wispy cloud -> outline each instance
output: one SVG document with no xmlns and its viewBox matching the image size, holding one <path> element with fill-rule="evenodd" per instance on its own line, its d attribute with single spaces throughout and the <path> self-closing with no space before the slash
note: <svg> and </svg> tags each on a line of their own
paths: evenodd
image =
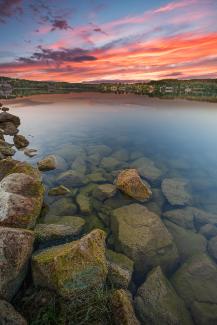
<svg viewBox="0 0 217 325">
<path fill-rule="evenodd" d="M 16 15 L 22 15 L 23 11 L 22 2 L 24 1 L 20 0 L 1 0 L 0 3 L 0 23 L 5 23 L 7 20 L 9 18 Z"/>
</svg>

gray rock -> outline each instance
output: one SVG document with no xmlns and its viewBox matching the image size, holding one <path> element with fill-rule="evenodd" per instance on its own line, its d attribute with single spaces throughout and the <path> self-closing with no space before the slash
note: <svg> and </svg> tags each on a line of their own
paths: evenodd
<svg viewBox="0 0 217 325">
<path fill-rule="evenodd" d="M 101 164 L 102 168 L 103 168 L 109 171 L 113 171 L 113 170 L 118 168 L 121 164 L 121 162 L 115 158 L 111 157 L 106 157 L 101 160 Z"/>
<path fill-rule="evenodd" d="M 199 232 L 208 239 L 212 239 L 210 238 L 217 236 L 217 227 L 211 224 L 205 224 L 205 225 L 201 227 Z"/>
<path fill-rule="evenodd" d="M 136 295 L 135 302 L 136 309 L 139 316 L 143 324 L 166 324 L 170 325 L 172 324 L 176 325 L 193 324 L 190 316 L 181 298 L 179 298 L 174 289 L 161 270 L 159 266 L 153 269 L 148 275 L 146 281 L 139 288 Z"/>
<path fill-rule="evenodd" d="M 25 319 L 17 312 L 11 304 L 4 300 L 0 300 L 0 324 L 3 325 L 27 325 L 27 323 Z"/>
<path fill-rule="evenodd" d="M 67 169 L 67 165 L 65 161 L 62 157 L 54 155 L 48 155 L 43 159 L 37 162 L 38 168 L 41 171 L 47 171 L 57 169 L 55 170 L 63 171 Z"/>
<path fill-rule="evenodd" d="M 217 236 L 209 240 L 208 247 L 209 254 L 216 260 L 217 263 Z"/>
<path fill-rule="evenodd" d="M 73 233 L 75 237 L 76 237 L 82 233 L 84 229 L 85 221 L 83 218 L 76 216 L 61 216 L 53 215 L 50 215 L 46 216 L 44 221 L 49 225 L 51 224 L 55 224 L 69 226 L 73 229 Z"/>
<path fill-rule="evenodd" d="M 115 250 L 123 253 L 135 262 L 135 268 L 137 272 L 143 275 L 150 268 L 157 265 L 161 265 L 163 269 L 167 271 L 173 269 L 177 262 L 178 258 L 178 253 L 172 237 L 158 216 L 140 204 L 132 204 L 114 210 L 111 219 L 111 226 L 115 241 Z"/>
<path fill-rule="evenodd" d="M 166 178 L 168 179 L 164 179 L 161 185 L 162 191 L 165 196 L 170 204 L 173 205 L 184 206 L 189 204 L 192 202 L 192 198 L 190 192 L 189 194 L 188 185 L 188 181 L 184 179 L 178 178 Z"/>
<path fill-rule="evenodd" d="M 167 211 L 163 213 L 163 217 L 176 224 L 181 227 L 195 231 L 194 222 L 194 214 L 192 210 L 192 208 L 187 207 L 187 208 L 171 210 Z"/>
<path fill-rule="evenodd" d="M 188 307 L 192 306 L 194 302 L 197 302 L 217 305 L 217 267 L 215 263 L 205 254 L 197 254 L 186 261 L 176 272 L 171 279 L 172 283 L 180 297 L 182 297 Z"/>
<path fill-rule="evenodd" d="M 117 190 L 116 191 L 116 186 L 112 184 L 104 184 L 97 186 L 95 190 L 93 192 L 93 196 L 97 199 L 101 201 L 103 201 L 114 196 L 116 194 Z"/>
<path fill-rule="evenodd" d="M 74 170 L 69 170 L 62 173 L 58 176 L 56 180 L 57 180 L 58 184 L 61 184 L 65 186 L 70 188 L 71 187 L 81 186 L 86 184 L 87 183 L 85 179 L 84 180 L 84 175 L 79 172 L 78 172 Z"/>
<path fill-rule="evenodd" d="M 62 198 L 57 200 L 52 204 L 50 205 L 49 210 L 49 215 L 56 215 L 60 216 L 73 215 L 77 212 L 77 208 L 75 204 L 71 201 L 73 200 L 69 198 Z"/>
<path fill-rule="evenodd" d="M 146 179 L 151 182 L 157 181 L 162 175 L 162 171 L 158 168 L 156 167 L 155 163 L 151 160 L 145 157 L 142 157 L 132 162 L 131 165 L 132 167 L 137 169 L 138 170 L 140 175 Z"/>
<path fill-rule="evenodd" d="M 82 213 L 86 215 L 87 215 L 91 214 L 92 210 L 92 206 L 90 198 L 86 195 L 82 193 L 79 193 L 76 197 L 76 201 L 79 207 L 81 213 Z"/>
<path fill-rule="evenodd" d="M 202 235 L 178 226 L 175 224 L 169 221 L 165 221 L 165 224 L 167 228 L 173 237 L 174 240 L 180 256 L 181 261 L 184 261 L 195 254 L 202 253 L 206 252 L 207 242 L 205 238 Z"/>
<path fill-rule="evenodd" d="M 9 228 L 4 227 L 0 227 L 0 298 L 10 301 L 16 293 L 20 287 L 26 275 L 29 260 L 32 252 L 34 239 L 34 233 L 30 231 L 21 229 Z"/>
<path fill-rule="evenodd" d="M 127 289 L 131 280 L 133 271 L 133 265 L 134 265 L 133 261 L 128 258 L 128 257 L 124 255 L 111 250 L 106 250 L 106 255 L 108 262 L 108 270 L 109 270 L 108 274 L 108 278 L 111 283 L 114 287 L 119 288 Z"/>
</svg>

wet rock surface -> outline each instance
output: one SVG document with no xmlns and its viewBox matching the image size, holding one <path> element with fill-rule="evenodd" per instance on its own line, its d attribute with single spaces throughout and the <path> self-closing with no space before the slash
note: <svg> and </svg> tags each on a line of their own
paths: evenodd
<svg viewBox="0 0 217 325">
<path fill-rule="evenodd" d="M 185 305 L 183 300 L 179 298 L 174 289 L 161 270 L 162 269 L 158 266 L 149 273 L 147 278 L 143 285 L 139 287 L 135 299 L 135 304 L 137 312 L 143 324 L 193 324 L 189 313 Z"/>
<path fill-rule="evenodd" d="M 13 139 L 14 141 L 14 143 L 16 147 L 17 148 L 19 149 L 27 147 L 29 145 L 29 141 L 22 135 L 18 135 L 20 134 L 16 135 L 15 135 Z"/>
<path fill-rule="evenodd" d="M 122 252 L 134 261 L 137 272 L 145 274 L 146 271 L 152 267 L 160 264 L 164 270 L 172 270 L 178 260 L 178 253 L 172 237 L 158 216 L 140 204 L 130 204 L 132 205 L 122 207 L 114 210 L 111 220 L 111 226 L 114 236 L 116 250 Z"/>
<path fill-rule="evenodd" d="M 92 289 L 102 286 L 106 279 L 107 273 L 108 272 L 105 254 L 105 235 L 103 231 L 99 230 L 95 230 L 90 233 L 79 240 L 66 244 L 50 248 L 38 253 L 33 254 L 32 263 L 33 277 L 35 285 L 48 288 L 57 291 L 60 295 L 65 296 L 75 297 L 78 295 L 88 295 Z"/>
<path fill-rule="evenodd" d="M 191 194 L 189 193 L 188 188 L 188 181 L 184 179 L 176 178 L 167 178 L 169 179 L 164 179 L 161 186 L 163 194 L 164 194 L 170 204 L 176 206 L 183 206 L 191 204 L 192 200 Z"/>
<path fill-rule="evenodd" d="M 10 301 L 17 292 L 21 285 L 25 277 L 27 272 L 28 262 L 31 257 L 32 252 L 33 248 L 34 237 L 34 233 L 30 231 L 21 229 L 10 228 L 4 227 L 0 227 L 0 298 Z"/>
</svg>

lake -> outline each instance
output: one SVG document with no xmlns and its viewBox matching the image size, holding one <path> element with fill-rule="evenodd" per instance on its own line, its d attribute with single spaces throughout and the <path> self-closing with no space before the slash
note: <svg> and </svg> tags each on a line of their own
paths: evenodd
<svg viewBox="0 0 217 325">
<path fill-rule="evenodd" d="M 20 151 L 16 153 L 15 158 L 35 164 L 49 153 L 60 157 L 60 165 L 56 170 L 43 173 L 43 178 L 46 188 L 45 207 L 39 223 L 62 223 L 68 223 L 69 217 L 82 217 L 85 221 L 84 234 L 96 228 L 104 229 L 107 234 L 107 248 L 126 254 L 132 258 L 135 252 L 127 253 L 126 244 L 118 236 L 110 222 L 109 215 L 119 208 L 138 203 L 161 217 L 161 221 L 171 235 L 177 249 L 178 258 L 172 267 L 165 267 L 165 273 L 179 295 L 185 302 L 196 324 L 198 315 L 207 315 L 200 303 L 217 305 L 217 293 L 210 294 L 210 280 L 217 288 L 217 270 L 210 275 L 199 273 L 192 267 L 193 280 L 189 280 L 184 269 L 183 281 L 190 286 L 192 281 L 197 281 L 193 302 L 180 286 L 177 273 L 185 267 L 190 258 L 203 254 L 208 260 L 204 260 L 203 268 L 217 260 L 217 116 L 217 104 L 179 100 L 163 100 L 131 95 L 123 95 L 88 93 L 45 96 L 36 96 L 11 102 L 11 112 L 21 118 L 20 132 L 30 140 L 30 147 L 38 150 L 37 157 L 29 158 Z M 101 200 L 94 192 L 100 184 L 113 184 L 119 172 L 127 168 L 136 168 L 143 180 L 149 184 L 153 194 L 149 202 L 138 202 L 120 192 Z M 134 269 L 133 279 L 129 287 L 132 293 L 136 295 L 136 290 L 144 281 L 149 270 L 159 263 L 155 261 L 143 269 L 139 266 Z M 72 192 L 65 196 L 51 196 L 47 194 L 50 189 L 59 185 L 66 185 Z M 206 293 L 198 293 L 198 283 L 204 279 Z M 75 178 L 63 177 L 68 170 L 73 171 Z M 151 243 L 150 251 L 154 250 L 155 243 Z M 158 255 L 164 255 L 164 251 L 158 250 Z M 140 230 L 138 234 L 143 238 Z M 206 300 L 206 294 L 210 299 Z M 148 260 L 146 255 L 144 261 Z"/>
</svg>

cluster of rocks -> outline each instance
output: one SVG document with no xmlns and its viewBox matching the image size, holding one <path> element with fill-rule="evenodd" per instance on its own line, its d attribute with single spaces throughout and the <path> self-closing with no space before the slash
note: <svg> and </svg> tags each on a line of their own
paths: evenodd
<svg viewBox="0 0 217 325">
<path fill-rule="evenodd" d="M 26 148 L 24 152 L 28 155 L 28 150 L 26 147 L 29 145 L 29 141 L 22 135 L 17 133 L 19 133 L 18 127 L 20 126 L 20 119 L 19 117 L 9 113 L 9 107 L 4 107 L 1 103 L 0 105 L 0 159 L 3 159 L 8 157 L 12 157 L 16 152 L 15 148 L 14 150 L 14 146 L 18 149 L 22 149 Z M 12 144 L 5 141 L 5 136 L 12 136 L 13 138 L 13 142 Z"/>
<path fill-rule="evenodd" d="M 106 257 L 108 265 L 107 281 L 120 292 L 116 293 L 117 297 L 129 297 L 129 289 L 133 294 L 123 309 L 135 310 L 137 314 L 129 315 L 122 311 L 123 315 L 134 321 L 125 323 L 133 324 L 139 322 L 143 324 L 215 324 L 217 320 L 216 288 L 217 284 L 216 272 L 217 226 L 217 215 L 205 211 L 195 207 L 190 184 L 187 179 L 168 176 L 165 169 L 160 169 L 150 158 L 142 157 L 136 152 L 130 154 L 124 149 L 120 149 L 113 152 L 107 145 L 89 145 L 85 149 L 81 146 L 69 145 L 64 145 L 53 154 L 38 162 L 38 168 L 43 171 L 53 170 L 44 174 L 44 180 L 48 190 L 47 200 L 49 208 L 44 218 L 46 223 L 60 224 L 61 220 L 67 227 L 73 218 L 81 218 L 84 222 L 79 236 L 96 228 L 102 229 L 107 233 L 106 246 Z M 202 285 L 205 276 L 206 285 Z"/>
</svg>

